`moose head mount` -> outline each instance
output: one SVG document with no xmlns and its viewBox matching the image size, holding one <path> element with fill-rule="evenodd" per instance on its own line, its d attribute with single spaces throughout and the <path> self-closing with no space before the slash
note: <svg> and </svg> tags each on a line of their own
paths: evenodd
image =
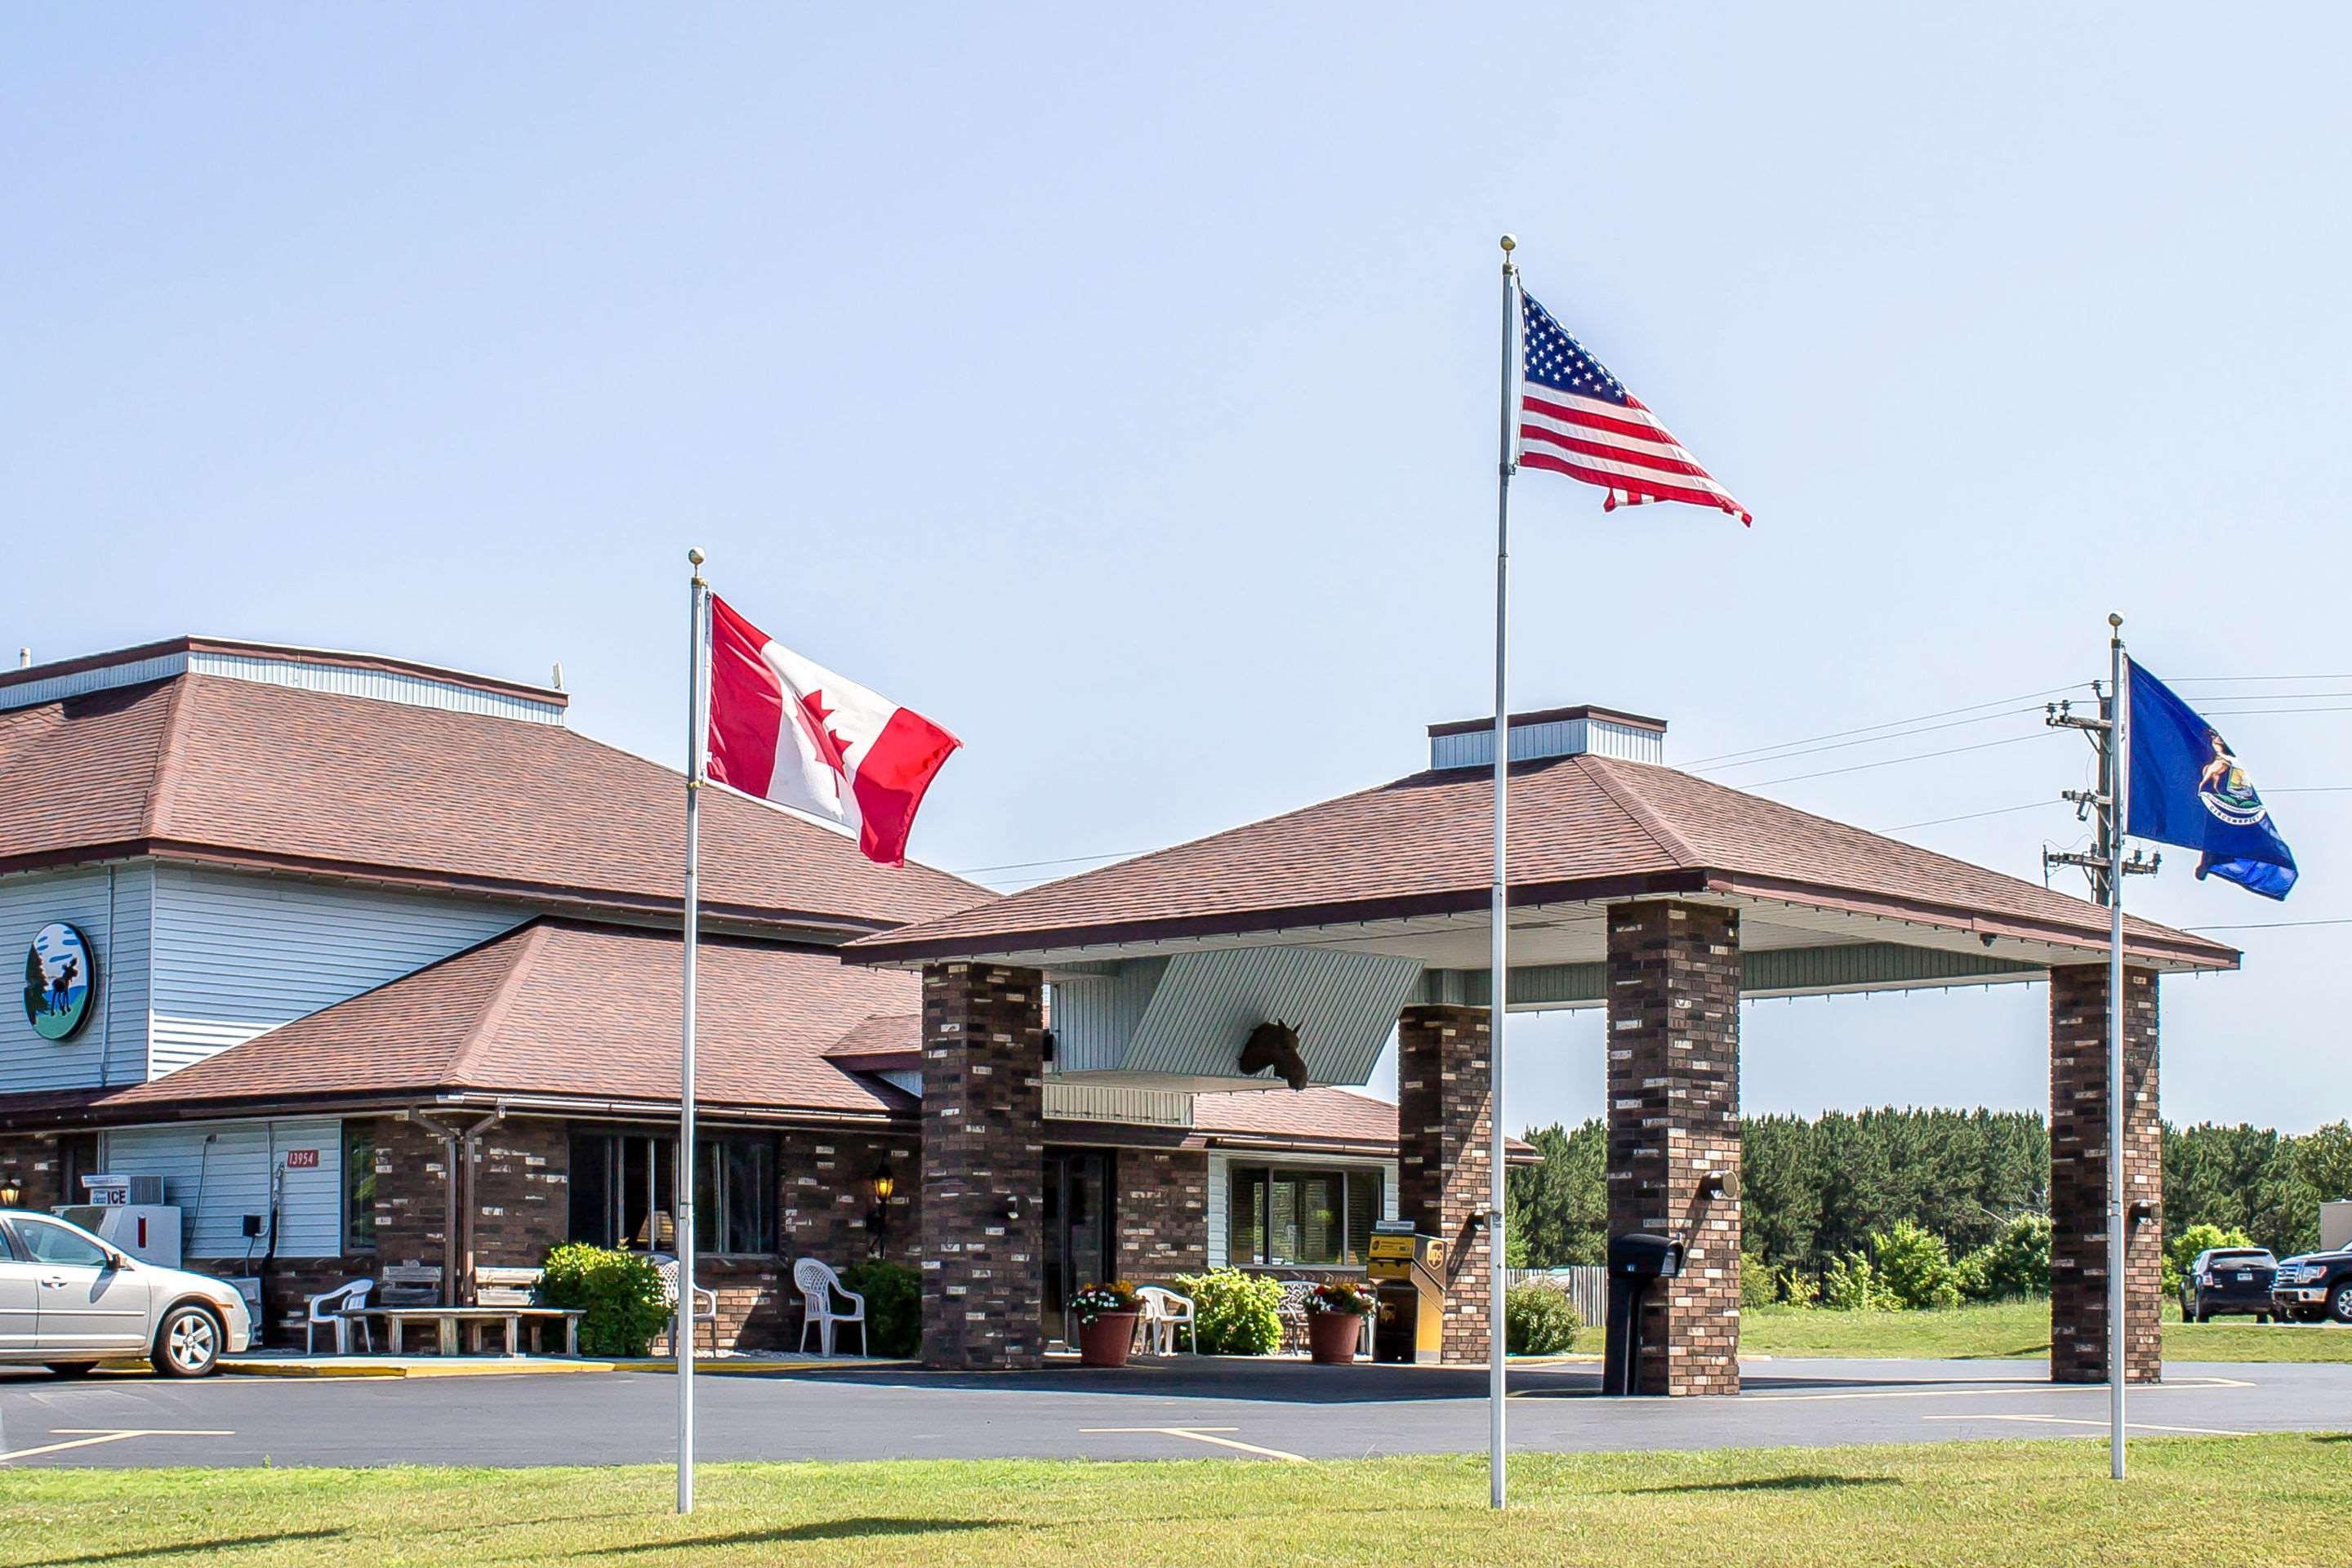
<svg viewBox="0 0 2352 1568">
<path fill-rule="evenodd" d="M 1239 1053 L 1236 1065 L 1240 1073 L 1250 1077 L 1271 1068 L 1293 1090 L 1303 1090 L 1308 1082 L 1308 1070 L 1299 1048 L 1297 1033 L 1285 1022 L 1276 1021 L 1260 1024 L 1253 1029 Z"/>
</svg>

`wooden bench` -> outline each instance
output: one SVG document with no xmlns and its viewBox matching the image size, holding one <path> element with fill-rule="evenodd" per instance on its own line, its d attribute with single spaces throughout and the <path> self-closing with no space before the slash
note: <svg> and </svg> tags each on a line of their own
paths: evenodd
<svg viewBox="0 0 2352 1568">
<path fill-rule="evenodd" d="M 467 1328 L 475 1330 L 475 1353 L 489 1353 L 482 1346 L 491 1327 L 503 1326 L 505 1355 L 521 1356 L 524 1324 L 531 1325 L 536 1349 L 545 1354 L 545 1329 L 560 1321 L 564 1330 L 564 1356 L 578 1356 L 578 1323 L 583 1313 L 579 1310 L 523 1306 L 432 1306 L 371 1307 L 352 1315 L 384 1321 L 387 1334 L 387 1354 L 404 1354 L 406 1327 L 414 1321 L 435 1324 L 436 1353 L 446 1356 L 462 1353 Z"/>
<path fill-rule="evenodd" d="M 385 1268 L 378 1304 L 350 1314 L 385 1322 L 388 1354 L 403 1354 L 406 1327 L 410 1322 L 430 1322 L 435 1326 L 436 1352 L 445 1356 L 464 1353 L 469 1327 L 473 1331 L 474 1353 L 488 1353 L 484 1346 L 493 1328 L 504 1327 L 504 1354 L 516 1357 L 523 1353 L 524 1327 L 529 1326 L 534 1349 L 544 1354 L 548 1328 L 560 1321 L 564 1330 L 564 1356 L 577 1357 L 580 1310 L 550 1308 L 537 1303 L 541 1269 L 484 1267 L 475 1269 L 477 1303 L 469 1306 L 444 1304 L 420 1296 L 438 1297 L 441 1269 L 431 1265 L 401 1265 Z"/>
</svg>

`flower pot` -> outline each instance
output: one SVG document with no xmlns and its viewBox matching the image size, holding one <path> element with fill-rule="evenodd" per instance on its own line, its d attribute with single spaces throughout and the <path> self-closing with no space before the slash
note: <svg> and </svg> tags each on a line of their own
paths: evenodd
<svg viewBox="0 0 2352 1568">
<path fill-rule="evenodd" d="M 1104 1312 L 1079 1326 L 1081 1365 L 1113 1368 L 1126 1366 L 1130 1355 L 1139 1312 Z"/>
<path fill-rule="evenodd" d="M 1356 1359 L 1356 1348 L 1360 1338 L 1362 1319 L 1358 1315 L 1341 1312 L 1321 1312 L 1309 1315 L 1307 1323 L 1310 1355 L 1314 1363 L 1327 1364 L 1349 1364 Z"/>
</svg>

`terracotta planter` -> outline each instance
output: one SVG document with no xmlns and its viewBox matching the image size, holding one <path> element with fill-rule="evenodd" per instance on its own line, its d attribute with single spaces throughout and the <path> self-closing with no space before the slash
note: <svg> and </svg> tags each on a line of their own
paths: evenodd
<svg viewBox="0 0 2352 1568">
<path fill-rule="evenodd" d="M 1129 1363 L 1139 1312 L 1104 1312 L 1079 1326 L 1080 1364 L 1087 1366 L 1118 1368 Z"/>
<path fill-rule="evenodd" d="M 1310 1355 L 1314 1363 L 1327 1364 L 1349 1364 L 1356 1359 L 1356 1349 L 1360 1338 L 1362 1317 L 1336 1311 L 1309 1314 L 1307 1323 Z"/>
</svg>

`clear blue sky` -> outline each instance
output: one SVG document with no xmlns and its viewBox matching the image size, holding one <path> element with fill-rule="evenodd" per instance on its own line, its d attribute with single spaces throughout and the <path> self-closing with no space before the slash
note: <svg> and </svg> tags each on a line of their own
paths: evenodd
<svg viewBox="0 0 2352 1568">
<path fill-rule="evenodd" d="M 1094 7 L 13 7 L 0 26 L 9 243 L 0 248 L 0 500 L 18 571 L 4 639 L 51 658 L 188 630 L 376 649 L 530 679 L 563 661 L 580 729 L 673 762 L 681 754 L 685 547 L 702 544 L 719 586 L 797 647 L 938 717 L 966 738 L 918 829 L 923 857 L 958 869 L 1154 847 L 1412 770 L 1425 722 L 1486 710 L 1497 232 L 1516 230 L 1530 286 L 1755 511 L 1753 531 L 1686 508 L 1600 511 L 1597 492 L 1544 475 L 1520 487 L 1516 684 L 1525 707 L 1594 700 L 1669 717 L 1678 762 L 2017 696 L 2099 674 L 2105 613 L 2120 606 L 2143 661 L 2192 692 L 2333 693 L 2223 724 L 2266 792 L 2352 784 L 2352 645 L 2345 613 L 2347 399 L 2346 12 L 2310 5 L 2249 26 L 2185 5 L 1477 9 L 1195 7 L 1147 18 Z M 1755 1005 L 1745 1037 L 1748 1108 L 2044 1102 L 2043 994 L 2015 990 Z M 2242 974 L 2167 984 L 2163 1096 L 2169 1114 L 2306 1126 L 2352 1112 L 2341 976 L 2352 924 L 2241 931 Z M 1713 775 L 1873 827 L 2021 805 L 2082 781 L 2084 745 L 2018 714 Z M 2351 793 L 2273 795 L 2305 882 L 2283 909 L 2177 868 L 2131 889 L 2142 910 L 2181 925 L 2352 917 Z M 1522 1026 L 1511 1058 L 1514 1123 L 1599 1110 L 1599 1025 L 1578 1016 Z M 1919 842 L 2025 875 L 2079 830 L 2059 805 L 1909 830 Z M 1792 775 L 2014 736 L 2018 742 L 1821 778 Z"/>
</svg>

